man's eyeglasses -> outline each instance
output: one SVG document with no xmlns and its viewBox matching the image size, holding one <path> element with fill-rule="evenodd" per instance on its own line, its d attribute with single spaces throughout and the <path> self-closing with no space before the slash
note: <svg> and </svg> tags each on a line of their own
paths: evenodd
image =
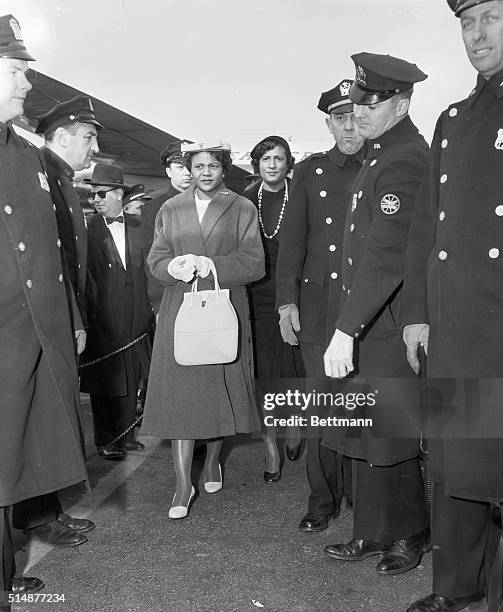
<svg viewBox="0 0 503 612">
<path fill-rule="evenodd" d="M 88 196 L 90 200 L 94 200 L 97 195 L 99 199 L 103 199 L 105 198 L 107 193 L 117 188 L 110 188 L 112 189 L 105 190 L 91 191 Z"/>
</svg>

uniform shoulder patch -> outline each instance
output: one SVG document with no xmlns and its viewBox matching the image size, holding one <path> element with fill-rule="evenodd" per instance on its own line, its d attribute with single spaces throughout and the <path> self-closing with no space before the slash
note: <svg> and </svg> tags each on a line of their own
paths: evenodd
<svg viewBox="0 0 503 612">
<path fill-rule="evenodd" d="M 383 213 L 387 215 L 392 215 L 398 212 L 400 208 L 401 204 L 399 197 L 394 194 L 390 193 L 383 196 L 381 200 L 380 206 Z"/>
</svg>

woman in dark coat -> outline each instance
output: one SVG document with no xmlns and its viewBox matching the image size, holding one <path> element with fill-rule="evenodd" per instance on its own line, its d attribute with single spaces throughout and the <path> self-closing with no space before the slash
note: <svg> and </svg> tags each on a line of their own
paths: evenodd
<svg viewBox="0 0 503 612">
<path fill-rule="evenodd" d="M 265 255 L 265 276 L 250 286 L 250 295 L 255 353 L 255 372 L 258 388 L 257 398 L 260 402 L 266 392 L 279 392 L 285 390 L 278 387 L 278 379 L 292 379 L 303 378 L 305 374 L 299 347 L 286 344 L 282 338 L 279 326 L 279 316 L 275 306 L 276 292 L 275 281 L 282 219 L 288 205 L 289 180 L 286 175 L 293 167 L 295 160 L 292 155 L 287 141 L 279 136 L 269 136 L 257 143 L 251 152 L 251 161 L 254 172 L 260 175 L 261 180 L 247 189 L 244 194 L 248 198 L 257 206 L 262 239 Z M 281 477 L 279 453 L 276 440 L 276 427 L 263 425 L 263 436 L 265 452 L 264 480 L 269 483 L 278 481 Z M 299 427 L 288 427 L 286 453 L 291 460 L 298 458 L 300 451 Z M 285 387 L 292 386 L 285 380 Z"/>
<path fill-rule="evenodd" d="M 177 195 L 163 205 L 157 216 L 154 241 L 148 259 L 151 272 L 165 287 L 158 320 L 144 414 L 143 432 L 171 439 L 177 482 L 176 491 L 169 514 L 170 518 L 185 518 L 194 492 L 190 475 L 195 439 L 208 439 L 206 459 L 203 472 L 206 492 L 214 493 L 222 488 L 222 479 L 219 458 L 224 436 L 250 432 L 258 429 L 253 384 L 253 360 L 246 284 L 262 277 L 264 273 L 264 255 L 259 232 L 256 209 L 249 201 L 226 188 L 222 181 L 232 164 L 229 146 L 219 142 L 187 145 L 187 164 L 193 175 L 196 188 Z M 230 296 L 239 320 L 240 343 L 237 360 L 228 364 L 193 366 L 180 366 L 174 359 L 174 325 L 179 307 L 196 274 L 199 278 L 199 290 L 213 289 L 213 278 L 209 271 L 210 258 L 214 262 L 221 288 L 230 288 Z"/>
</svg>

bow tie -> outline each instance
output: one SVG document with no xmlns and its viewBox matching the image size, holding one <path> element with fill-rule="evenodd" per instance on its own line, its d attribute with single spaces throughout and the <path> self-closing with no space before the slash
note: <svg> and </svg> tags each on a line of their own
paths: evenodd
<svg viewBox="0 0 503 612">
<path fill-rule="evenodd" d="M 121 215 L 113 218 L 109 218 L 105 217 L 106 224 L 109 225 L 113 223 L 114 222 L 124 223 L 124 217 Z"/>
</svg>

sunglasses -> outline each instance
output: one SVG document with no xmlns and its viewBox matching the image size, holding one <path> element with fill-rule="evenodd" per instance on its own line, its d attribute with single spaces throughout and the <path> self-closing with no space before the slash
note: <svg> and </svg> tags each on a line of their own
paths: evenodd
<svg viewBox="0 0 503 612">
<path fill-rule="evenodd" d="M 117 188 L 110 188 L 112 189 L 105 190 L 91 191 L 88 196 L 90 200 L 94 200 L 96 196 L 101 199 L 105 199 L 107 193 Z"/>
</svg>

